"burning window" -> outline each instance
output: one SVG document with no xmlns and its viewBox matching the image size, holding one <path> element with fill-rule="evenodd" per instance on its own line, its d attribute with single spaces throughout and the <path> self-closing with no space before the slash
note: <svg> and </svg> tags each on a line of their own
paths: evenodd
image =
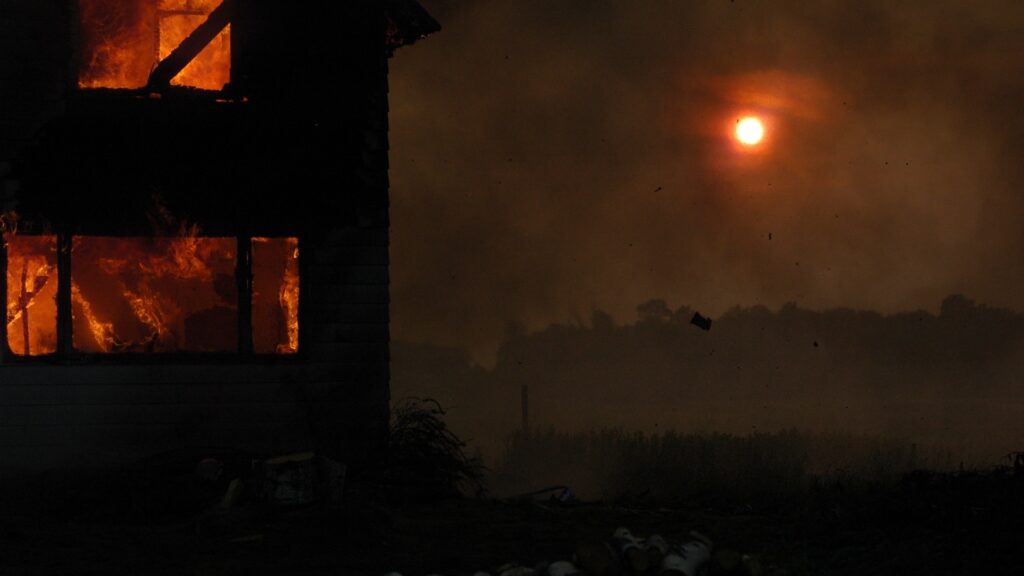
<svg viewBox="0 0 1024 576">
<path fill-rule="evenodd" d="M 9 348 L 15 355 L 34 356 L 54 353 L 57 349 L 57 236 L 28 236 L 4 235 L 8 261 L 7 272 L 7 331 Z"/>
<path fill-rule="evenodd" d="M 140 88 L 146 86 L 158 64 L 170 55 L 191 34 L 210 20 L 206 30 L 209 34 L 199 45 L 205 44 L 194 58 L 170 80 L 171 84 L 219 91 L 230 79 L 230 25 L 220 19 L 215 20 L 212 15 L 223 0 L 78 0 L 81 29 L 81 56 L 79 68 L 79 86 L 85 88 Z"/>
<path fill-rule="evenodd" d="M 254 351 L 258 353 L 295 353 L 298 349 L 298 315 L 299 293 L 298 238 L 254 238 L 252 244 L 252 260 L 253 282 L 252 313 L 253 341 Z"/>
<path fill-rule="evenodd" d="M 75 349 L 84 352 L 232 352 L 238 350 L 238 296 L 235 272 L 237 242 L 235 238 L 182 237 L 178 238 L 133 238 L 75 237 L 72 247 L 72 294 L 73 340 Z"/>
<path fill-rule="evenodd" d="M 75 352 L 84 354 L 217 353 L 295 354 L 299 347 L 299 289 L 298 238 L 253 238 L 246 248 L 252 252 L 240 254 L 238 237 L 204 237 L 196 235 L 169 237 L 114 237 L 74 236 L 59 241 L 57 236 L 4 235 L 7 262 L 7 344 L 13 355 L 28 356 Z M 70 319 L 68 339 L 59 335 L 58 309 L 68 304 L 70 309 L 59 317 Z M 58 275 L 69 269 L 69 279 L 58 285 Z M 63 259 L 58 258 L 58 245 L 69 247 Z M 241 341 L 240 334 L 253 336 L 251 341 Z M 68 351 L 57 343 L 69 341 Z M 252 308 L 239 305 L 248 301 Z"/>
</svg>

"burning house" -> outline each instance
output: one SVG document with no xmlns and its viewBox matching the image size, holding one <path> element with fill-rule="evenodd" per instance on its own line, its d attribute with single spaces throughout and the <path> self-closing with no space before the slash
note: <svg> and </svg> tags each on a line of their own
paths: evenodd
<svg viewBox="0 0 1024 576">
<path fill-rule="evenodd" d="M 45 0 L 20 0 L 0 6 L 0 36 L 5 57 L 0 65 L 0 195 L 4 240 L 0 260 L 0 299 L 7 304 L 0 332 L 0 475 L 57 466 L 93 465 L 185 446 L 225 446 L 264 452 L 310 448 L 358 462 L 384 441 L 388 414 L 388 148 L 387 67 L 392 52 L 440 28 L 414 0 Z"/>
</svg>

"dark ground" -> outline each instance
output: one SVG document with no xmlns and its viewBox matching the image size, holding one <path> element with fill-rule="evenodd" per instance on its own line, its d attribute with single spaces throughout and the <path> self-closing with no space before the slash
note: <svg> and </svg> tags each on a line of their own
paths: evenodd
<svg viewBox="0 0 1024 576">
<path fill-rule="evenodd" d="M 50 497 L 61 505 L 36 508 L 26 502 L 0 520 L 0 575 L 110 574 L 364 574 L 380 576 L 394 569 L 408 576 L 431 574 L 467 575 L 513 562 L 531 566 L 541 560 L 569 559 L 578 543 L 604 539 L 618 526 L 628 526 L 637 536 L 659 533 L 670 539 L 682 539 L 694 529 L 714 540 L 717 548 L 731 548 L 757 557 L 766 574 L 1024 574 L 1024 476 L 1004 467 L 986 473 L 912 474 L 898 484 L 884 487 L 831 485 L 815 487 L 803 497 L 787 501 L 769 498 L 746 504 L 708 501 L 671 505 L 643 502 L 561 504 L 548 500 L 511 501 L 460 499 L 414 504 L 380 496 L 380 492 L 351 482 L 343 506 L 337 512 L 314 506 L 275 509 L 263 504 L 242 504 L 225 512 L 197 509 L 201 498 L 167 497 L 156 504 L 140 505 L 137 493 L 129 500 L 109 495 L 125 493 L 110 485 L 105 501 L 99 488 Z M 180 495 L 190 494 L 186 486 L 163 487 Z M 8 487 L 8 504 L 20 496 Z"/>
</svg>

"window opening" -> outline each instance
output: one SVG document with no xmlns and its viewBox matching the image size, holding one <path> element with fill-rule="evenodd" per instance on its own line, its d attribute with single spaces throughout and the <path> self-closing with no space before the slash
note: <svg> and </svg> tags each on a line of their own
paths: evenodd
<svg viewBox="0 0 1024 576">
<path fill-rule="evenodd" d="M 79 0 L 81 55 L 79 66 L 79 86 L 83 88 L 141 88 L 154 85 L 170 84 L 211 90 L 221 90 L 230 80 L 230 28 L 226 6 L 221 10 L 222 0 Z M 178 58 L 169 57 L 179 48 Z M 191 42 L 184 42 L 191 35 Z"/>
<path fill-rule="evenodd" d="M 256 353 L 292 354 L 298 351 L 299 339 L 299 295 L 298 238 L 252 238 L 252 261 L 253 283 L 252 310 L 253 348 Z"/>
<path fill-rule="evenodd" d="M 19 356 L 36 356 L 54 353 L 57 349 L 57 237 L 52 235 L 36 236 L 5 234 L 4 241 L 7 252 L 7 325 L 8 345 L 11 352 Z"/>
<path fill-rule="evenodd" d="M 158 352 L 236 352 L 238 348 L 238 297 L 235 273 L 237 244 L 235 238 L 190 237 L 174 238 L 155 237 L 149 238 L 75 237 L 72 243 L 71 265 L 73 344 L 77 351 L 96 353 L 126 352 L 135 353 Z"/>
</svg>

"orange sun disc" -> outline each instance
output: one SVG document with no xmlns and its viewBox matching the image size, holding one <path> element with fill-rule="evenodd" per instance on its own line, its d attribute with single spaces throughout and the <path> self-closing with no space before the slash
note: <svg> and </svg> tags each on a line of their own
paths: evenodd
<svg viewBox="0 0 1024 576">
<path fill-rule="evenodd" d="M 746 117 L 737 121 L 735 133 L 739 142 L 747 146 L 751 146 L 757 144 L 763 139 L 765 131 L 764 126 L 758 118 L 754 117 Z"/>
</svg>

